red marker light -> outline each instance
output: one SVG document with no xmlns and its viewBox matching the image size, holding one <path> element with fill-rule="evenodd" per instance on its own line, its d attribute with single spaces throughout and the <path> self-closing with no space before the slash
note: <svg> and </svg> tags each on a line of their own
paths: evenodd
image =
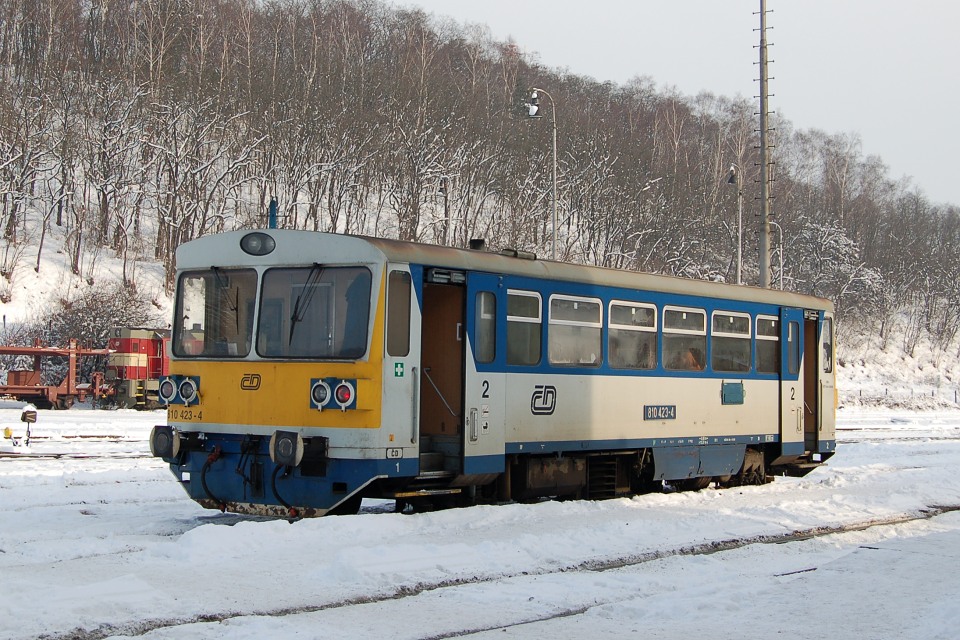
<svg viewBox="0 0 960 640">
<path fill-rule="evenodd" d="M 338 403 L 343 406 L 350 404 L 353 398 L 353 390 L 349 384 L 342 383 L 336 387 L 335 396 Z"/>
</svg>

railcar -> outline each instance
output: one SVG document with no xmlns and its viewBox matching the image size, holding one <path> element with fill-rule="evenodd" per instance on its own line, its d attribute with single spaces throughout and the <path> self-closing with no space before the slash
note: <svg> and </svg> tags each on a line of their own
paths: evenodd
<svg viewBox="0 0 960 640">
<path fill-rule="evenodd" d="M 251 514 L 291 517 L 356 512 L 363 497 L 439 505 L 534 499 L 547 496 L 612 497 L 659 489 L 665 482 L 681 489 L 701 489 L 710 483 L 759 484 L 779 474 L 804 475 L 835 453 L 834 309 L 830 301 L 794 293 L 540 260 L 515 251 L 492 252 L 314 232 L 268 229 L 206 236 L 180 246 L 169 375 L 160 382 L 159 397 L 168 404 L 168 423 L 154 428 L 150 441 L 153 454 L 164 459 L 190 496 L 205 507 Z"/>
<path fill-rule="evenodd" d="M 168 374 L 167 344 L 169 340 L 169 330 L 140 327 L 116 327 L 111 330 L 108 346 L 109 353 L 105 370 L 103 400 L 123 408 L 154 409 L 163 407 L 158 394 L 160 379 Z"/>
</svg>

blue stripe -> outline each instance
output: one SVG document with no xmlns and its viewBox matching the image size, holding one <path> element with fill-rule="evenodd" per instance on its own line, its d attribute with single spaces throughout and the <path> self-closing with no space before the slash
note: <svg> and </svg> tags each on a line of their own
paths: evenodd
<svg viewBox="0 0 960 640">
<path fill-rule="evenodd" d="M 804 442 L 788 442 L 782 444 L 781 451 L 781 455 L 801 455 L 805 453 L 805 446 Z"/>
<path fill-rule="evenodd" d="M 505 453 L 510 454 L 567 453 L 624 449 L 635 449 L 661 447 L 749 444 L 753 445 L 779 442 L 780 438 L 775 434 L 758 435 L 684 437 L 668 438 L 618 439 L 600 440 L 527 442 L 506 442 Z"/>
<path fill-rule="evenodd" d="M 504 455 L 494 454 L 496 455 L 472 456 L 468 456 L 464 458 L 464 473 L 469 475 L 474 474 L 480 474 L 503 473 L 505 469 L 505 459 Z"/>
<path fill-rule="evenodd" d="M 658 353 L 662 353 L 662 315 L 664 306 L 683 306 L 705 310 L 707 319 L 708 333 L 712 311 L 730 311 L 750 313 L 753 333 L 755 326 L 755 319 L 758 314 L 780 317 L 780 305 L 619 288 L 585 283 L 547 280 L 523 276 L 509 275 L 498 277 L 496 288 L 487 278 L 494 274 L 472 273 L 471 291 L 490 291 L 496 294 L 498 308 L 496 325 L 497 341 L 496 357 L 489 363 L 476 363 L 479 373 L 494 373 L 498 372 L 588 376 L 594 375 L 673 378 L 780 380 L 779 373 L 737 372 L 717 372 L 710 370 L 711 354 L 711 340 L 707 340 L 707 370 L 700 372 L 666 370 L 660 361 L 655 369 L 647 370 L 616 369 L 609 365 L 608 342 L 608 307 L 611 300 L 651 303 L 657 305 L 658 321 Z M 556 294 L 598 298 L 602 301 L 604 324 L 601 341 L 602 365 L 593 367 L 549 365 L 547 354 L 549 331 L 549 298 L 550 294 Z M 541 361 L 534 366 L 506 365 L 506 292 L 508 288 L 536 292 L 542 296 Z M 468 330 L 474 338 L 475 296 L 468 296 L 467 305 Z M 756 336 L 751 336 L 751 356 L 755 358 Z M 784 380 L 795 380 L 796 376 L 785 375 Z M 420 279 L 414 274 L 416 286 L 420 288 Z"/>
</svg>

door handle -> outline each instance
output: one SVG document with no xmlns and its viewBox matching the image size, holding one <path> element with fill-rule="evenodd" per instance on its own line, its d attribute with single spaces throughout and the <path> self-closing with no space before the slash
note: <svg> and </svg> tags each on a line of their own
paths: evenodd
<svg viewBox="0 0 960 640">
<path fill-rule="evenodd" d="M 478 410 L 475 408 L 471 408 L 469 414 L 469 436 L 471 442 L 477 442 L 479 438 L 479 431 Z"/>
</svg>

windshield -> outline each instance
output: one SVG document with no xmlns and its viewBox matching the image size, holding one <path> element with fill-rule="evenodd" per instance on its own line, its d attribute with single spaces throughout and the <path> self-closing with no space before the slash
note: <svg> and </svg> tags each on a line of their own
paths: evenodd
<svg viewBox="0 0 960 640">
<path fill-rule="evenodd" d="M 251 350 L 254 306 L 256 298 L 257 274 L 253 269 L 221 269 L 213 266 L 210 270 L 185 272 L 181 275 L 177 290 L 177 321 L 174 326 L 173 353 L 178 356 L 245 357 Z"/>
<path fill-rule="evenodd" d="M 256 352 L 263 357 L 353 359 L 361 357 L 366 351 L 370 302 L 371 274 L 367 269 L 356 267 L 326 267 L 316 264 L 311 267 L 269 269 L 264 273 Z"/>
</svg>

